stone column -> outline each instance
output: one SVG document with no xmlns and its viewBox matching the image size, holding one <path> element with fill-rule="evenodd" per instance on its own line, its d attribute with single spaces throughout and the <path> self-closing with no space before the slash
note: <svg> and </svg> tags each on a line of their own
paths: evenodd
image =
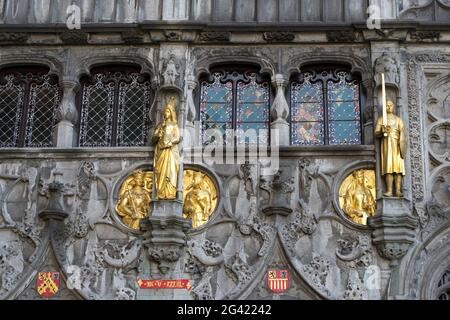
<svg viewBox="0 0 450 320">
<path fill-rule="evenodd" d="M 290 109 L 285 97 L 285 90 L 287 83 L 282 74 L 276 74 L 273 83 L 277 88 L 276 97 L 272 105 L 271 110 L 272 121 L 271 126 L 271 130 L 276 130 L 275 134 L 279 135 L 279 144 L 282 145 L 286 145 L 286 146 L 290 144 L 290 132 L 288 120 L 289 114 Z M 272 141 L 276 141 L 274 138 Z M 274 134 L 272 131 L 271 134 Z"/>
<path fill-rule="evenodd" d="M 78 81 L 71 79 L 64 79 L 62 82 L 63 92 L 63 96 L 60 107 L 57 113 L 57 119 L 58 121 L 55 138 L 56 140 L 55 146 L 59 148 L 68 148 L 73 147 L 75 134 L 75 126 L 78 120 L 78 113 L 75 102 L 75 98 L 77 93 L 80 88 Z"/>
<path fill-rule="evenodd" d="M 198 138 L 195 131 L 195 124 L 197 113 L 196 107 L 194 101 L 193 92 L 198 84 L 192 76 L 187 81 L 187 105 L 186 109 L 187 109 L 185 130 L 184 141 L 184 147 L 188 148 L 193 147 L 198 145 Z"/>
</svg>

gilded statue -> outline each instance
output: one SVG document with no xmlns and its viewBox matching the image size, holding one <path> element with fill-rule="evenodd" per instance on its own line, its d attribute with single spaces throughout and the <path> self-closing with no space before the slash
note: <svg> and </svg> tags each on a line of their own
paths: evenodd
<svg viewBox="0 0 450 320">
<path fill-rule="evenodd" d="M 374 171 L 356 170 L 344 182 L 341 187 L 340 194 L 343 195 L 340 200 L 342 209 L 352 221 L 359 224 L 366 225 L 367 223 L 367 218 L 374 215 L 376 206 L 375 201 L 375 176 Z"/>
<path fill-rule="evenodd" d="M 385 114 L 377 120 L 375 132 L 375 135 L 381 139 L 381 175 L 385 177 L 386 188 L 385 197 L 394 197 L 394 181 L 395 183 L 395 195 L 398 197 L 403 197 L 402 188 L 402 181 L 405 174 L 405 166 L 404 162 L 406 146 L 406 140 L 403 122 L 402 119 L 394 114 L 394 103 L 391 101 L 387 101 Z"/>
<path fill-rule="evenodd" d="M 148 216 L 151 199 L 151 173 L 145 173 L 139 169 L 123 183 L 119 193 L 119 199 L 116 205 L 116 210 L 121 217 L 124 224 L 133 229 L 139 230 L 141 220 Z"/>
<path fill-rule="evenodd" d="M 177 194 L 178 177 L 180 156 L 178 146 L 180 142 L 180 137 L 175 108 L 175 98 L 171 96 L 169 103 L 163 108 L 162 119 L 156 128 L 153 136 L 152 141 L 155 146 L 154 165 L 154 169 L 156 189 L 156 198 L 160 200 L 172 200 L 176 198 Z"/>
<path fill-rule="evenodd" d="M 201 172 L 189 170 L 186 170 L 184 174 L 184 197 L 183 214 L 185 219 L 191 219 L 193 228 L 198 228 L 208 221 L 217 204 L 217 192 L 214 184 L 208 176 Z"/>
</svg>

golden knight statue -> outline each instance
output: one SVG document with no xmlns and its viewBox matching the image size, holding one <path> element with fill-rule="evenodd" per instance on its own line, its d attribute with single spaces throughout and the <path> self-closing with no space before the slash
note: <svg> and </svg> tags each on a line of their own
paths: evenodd
<svg viewBox="0 0 450 320">
<path fill-rule="evenodd" d="M 211 213 L 213 209 L 213 195 L 203 185 L 205 181 L 205 175 L 200 172 L 194 172 L 191 185 L 185 188 L 190 191 L 186 192 L 183 208 L 183 213 L 185 218 L 191 219 L 193 228 L 197 228 L 207 222 Z"/>
<path fill-rule="evenodd" d="M 343 204 L 343 210 L 353 222 L 360 224 L 365 225 L 367 224 L 367 218 L 374 215 L 376 206 L 374 197 L 371 190 L 366 184 L 365 170 L 358 170 L 352 173 L 352 180 L 346 189 L 345 192 Z M 373 173 L 373 181 L 375 176 Z"/>
<path fill-rule="evenodd" d="M 162 119 L 156 128 L 153 136 L 152 141 L 155 146 L 154 163 L 154 169 L 156 189 L 156 199 L 163 200 L 172 200 L 176 198 L 177 194 L 178 177 L 180 156 L 178 146 L 180 142 L 180 137 L 175 108 L 175 98 L 171 96 L 169 103 L 163 108 Z"/>
<path fill-rule="evenodd" d="M 146 177 L 146 174 L 142 171 L 138 169 L 132 176 L 128 178 L 122 186 L 119 195 L 119 199 L 116 205 L 116 210 L 121 217 L 124 224 L 133 229 L 139 230 L 141 220 L 148 216 L 151 199 L 151 190 L 146 181 L 152 178 L 150 177 Z"/>
<path fill-rule="evenodd" d="M 405 174 L 405 168 L 404 161 L 406 149 L 406 140 L 403 123 L 402 119 L 394 114 L 394 103 L 391 101 L 387 101 L 386 106 L 386 115 L 378 119 L 376 124 L 375 135 L 381 139 L 381 173 L 385 178 L 386 188 L 385 197 L 394 197 L 393 186 L 395 181 L 395 195 L 398 197 L 403 197 L 402 186 L 402 181 Z"/>
</svg>

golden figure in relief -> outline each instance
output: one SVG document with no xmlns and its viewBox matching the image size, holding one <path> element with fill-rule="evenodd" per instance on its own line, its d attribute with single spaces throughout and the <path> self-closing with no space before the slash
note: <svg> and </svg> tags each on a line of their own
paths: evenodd
<svg viewBox="0 0 450 320">
<path fill-rule="evenodd" d="M 121 217 L 124 224 L 133 229 L 139 230 L 141 220 L 148 216 L 151 199 L 152 177 L 152 172 L 145 172 L 138 170 L 124 181 L 119 192 L 119 199 L 116 205 L 116 210 Z"/>
<path fill-rule="evenodd" d="M 394 103 L 388 100 L 384 108 L 383 116 L 378 119 L 376 124 L 375 135 L 381 139 L 381 174 L 385 177 L 386 191 L 384 194 L 387 197 L 394 197 L 394 192 L 393 187 L 395 181 L 395 195 L 398 197 L 403 197 L 402 186 L 402 180 L 405 173 L 405 167 L 404 162 L 406 147 L 406 140 L 403 123 L 402 119 L 394 114 Z"/>
<path fill-rule="evenodd" d="M 341 185 L 339 192 L 340 198 L 339 197 L 340 206 L 350 219 L 356 223 L 364 225 L 367 225 L 367 218 L 373 216 L 375 213 L 376 205 L 375 200 L 376 196 L 375 181 L 375 174 L 374 170 L 362 170 L 364 169 L 355 171 L 345 179 Z"/>
<path fill-rule="evenodd" d="M 191 219 L 193 228 L 198 228 L 207 222 L 217 203 L 217 193 L 214 185 L 210 178 L 201 172 L 189 170 L 184 172 L 184 187 L 185 185 L 183 212 L 184 218 Z"/>
<path fill-rule="evenodd" d="M 163 108 L 162 119 L 160 123 L 157 126 L 151 142 L 155 145 L 154 168 L 156 188 L 156 198 L 160 200 L 172 200 L 176 198 L 180 156 L 178 146 L 180 142 L 180 138 L 179 131 L 175 109 L 175 98 L 171 96 L 169 103 Z"/>
<path fill-rule="evenodd" d="M 121 218 L 123 223 L 129 227 L 136 230 L 140 230 L 140 221 L 148 216 L 150 208 L 153 177 L 153 172 L 139 170 L 135 172 L 124 181 L 119 191 L 119 198 L 116 204 L 115 209 Z M 197 228 L 206 223 L 216 208 L 218 201 L 218 196 L 216 187 L 212 179 L 207 175 L 199 171 L 189 170 L 185 170 L 183 178 L 184 189 L 183 196 L 183 214 L 184 218 L 192 220 L 193 228 Z"/>
</svg>

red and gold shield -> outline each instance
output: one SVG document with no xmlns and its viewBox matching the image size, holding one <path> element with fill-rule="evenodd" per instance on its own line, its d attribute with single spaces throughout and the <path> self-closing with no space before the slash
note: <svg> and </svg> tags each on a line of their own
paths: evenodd
<svg viewBox="0 0 450 320">
<path fill-rule="evenodd" d="M 60 273 L 58 272 L 39 272 L 38 275 L 36 288 L 39 295 L 44 298 L 50 298 L 52 297 L 58 292 L 60 283 Z"/>
<path fill-rule="evenodd" d="M 282 270 L 270 269 L 272 270 L 268 270 L 268 274 L 267 278 L 268 282 L 268 287 L 272 292 L 277 293 L 281 293 L 287 290 L 288 288 L 288 270 Z"/>
</svg>

